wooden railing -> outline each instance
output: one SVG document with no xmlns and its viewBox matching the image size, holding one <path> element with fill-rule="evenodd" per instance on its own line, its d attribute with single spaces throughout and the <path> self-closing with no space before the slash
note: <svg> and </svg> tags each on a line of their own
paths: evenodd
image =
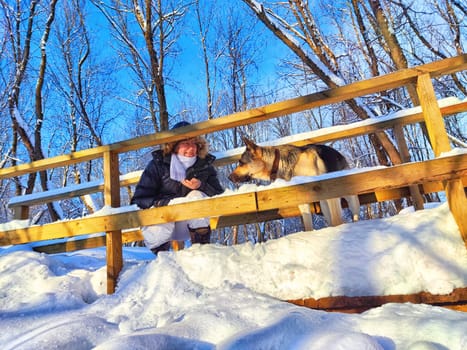
<svg viewBox="0 0 467 350">
<path fill-rule="evenodd" d="M 442 157 L 422 162 L 415 162 L 384 168 L 378 168 L 355 172 L 351 170 L 329 178 L 324 175 L 311 182 L 299 184 L 295 184 L 235 194 L 222 195 L 194 202 L 190 202 L 142 210 L 118 211 L 104 215 L 94 215 L 72 220 L 60 221 L 44 225 L 29 226 L 6 231 L 0 237 L 0 245 L 16 244 L 83 235 L 105 231 L 111 231 L 129 229 L 141 226 L 212 216 L 217 217 L 228 215 L 262 212 L 278 208 L 291 208 L 306 203 L 310 203 L 325 199 L 355 194 L 373 193 L 379 189 L 391 190 L 412 184 L 437 183 L 450 180 L 454 178 L 467 178 L 467 153 Z"/>
<path fill-rule="evenodd" d="M 224 196 L 159 208 L 83 218 L 46 224 L 41 226 L 31 226 L 5 231 L 0 234 L 0 245 L 14 244 L 81 235 L 106 231 L 108 292 L 113 293 L 122 264 L 122 230 L 146 225 L 206 216 L 231 217 L 253 213 L 261 213 L 347 194 L 377 193 L 378 191 L 433 182 L 442 182 L 452 212 L 457 222 L 464 240 L 467 245 L 467 202 L 462 181 L 467 175 L 467 157 L 461 154 L 418 163 L 409 163 L 368 173 L 351 174 L 301 185 L 289 186 L 282 189 L 238 194 L 231 196 Z M 115 208 L 120 207 L 120 186 L 129 182 L 119 180 L 119 154 L 139 149 L 238 126 L 245 125 L 382 91 L 412 84 L 416 85 L 422 111 L 400 119 L 399 124 L 404 124 L 422 121 L 426 123 L 435 156 L 451 150 L 442 116 L 467 110 L 466 102 L 462 101 L 440 108 L 436 99 L 431 79 L 441 75 L 450 74 L 467 69 L 467 54 L 456 57 L 443 60 L 332 89 L 264 106 L 184 127 L 171 131 L 162 132 L 77 152 L 4 169 L 0 169 L 0 179 L 51 169 L 101 158 L 104 165 L 104 177 L 103 186 L 99 185 L 91 190 L 103 190 L 105 205 Z M 303 137 L 298 143 L 321 142 L 370 133 L 398 124 L 393 120 L 384 120 L 379 122 L 357 123 L 344 130 L 331 129 L 328 135 Z M 19 218 L 26 218 L 30 202 L 18 200 Z M 234 161 L 240 152 L 234 152 L 231 156 L 220 159 L 217 164 L 222 165 Z M 51 196 L 46 200 L 60 200 L 60 196 Z M 135 176 L 130 182 L 137 181 Z M 90 190 L 91 186 L 82 193 Z"/>
<path fill-rule="evenodd" d="M 274 141 L 276 145 L 285 144 L 292 144 L 298 146 L 313 143 L 326 143 L 368 134 L 399 126 L 401 127 L 410 124 L 418 123 L 424 121 L 420 106 L 409 110 L 405 110 L 387 117 L 383 117 L 353 123 L 344 127 L 342 126 L 335 126 L 296 135 L 294 135 L 291 142 L 288 137 Z M 29 218 L 29 208 L 34 205 L 40 205 L 51 202 L 67 199 L 104 191 L 104 180 L 100 181 L 95 181 L 47 191 L 39 193 L 28 194 L 11 198 L 9 202 L 9 207 L 14 210 L 14 218 L 20 220 Z M 459 100 L 456 98 L 447 98 L 439 101 L 439 106 L 442 116 L 446 117 L 463 111 L 467 111 L 467 100 Z M 214 165 L 219 166 L 227 165 L 237 160 L 244 148 L 242 147 L 218 154 L 216 154 L 216 159 Z M 130 185 L 134 185 L 138 182 L 143 170 L 120 176 L 120 187 L 125 187 Z"/>
</svg>

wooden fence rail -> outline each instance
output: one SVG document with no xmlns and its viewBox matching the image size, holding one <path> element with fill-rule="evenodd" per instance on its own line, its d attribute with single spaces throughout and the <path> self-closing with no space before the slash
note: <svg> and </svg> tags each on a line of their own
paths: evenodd
<svg viewBox="0 0 467 350">
<path fill-rule="evenodd" d="M 355 174 L 333 178 L 287 188 L 237 195 L 236 199 L 221 196 L 200 201 L 203 205 L 190 203 L 125 213 L 91 217 L 5 231 L 0 234 L 0 245 L 82 235 L 94 232 L 106 231 L 108 292 L 113 293 L 122 264 L 122 230 L 155 223 L 188 219 L 192 217 L 234 215 L 280 208 L 286 197 L 288 206 L 346 194 L 354 194 L 433 181 L 443 181 L 449 204 L 465 242 L 467 242 L 467 202 L 462 181 L 467 160 L 463 154 L 417 163 L 411 163 L 380 170 L 369 178 L 367 173 Z M 442 115 L 466 110 L 463 102 L 443 112 L 438 105 L 431 79 L 438 76 L 455 73 L 467 69 L 467 54 L 399 71 L 382 76 L 264 106 L 184 127 L 171 131 L 162 132 L 77 152 L 4 169 L 0 169 L 0 179 L 7 178 L 102 158 L 104 169 L 103 193 L 106 206 L 120 207 L 119 154 L 143 148 L 257 122 L 366 95 L 412 84 L 416 86 L 421 108 L 421 114 L 429 132 L 430 141 L 436 157 L 450 149 Z M 374 132 L 375 125 L 361 128 L 361 133 Z"/>
<path fill-rule="evenodd" d="M 295 217 L 299 217 L 301 214 L 298 207 L 284 207 L 261 211 L 257 210 L 256 212 L 224 215 L 216 217 L 211 217 L 211 227 L 215 229 L 275 220 Z M 50 254 L 60 253 L 106 246 L 106 238 L 105 234 L 100 233 L 89 236 L 75 237 L 72 239 L 64 238 L 55 240 L 51 242 L 36 243 L 33 247 L 34 251 Z M 410 197 L 411 195 L 408 186 L 404 186 L 398 188 L 379 190 L 374 192 L 364 193 L 359 195 L 360 204 L 365 205 L 373 203 Z M 137 241 L 143 241 L 143 236 L 139 228 L 122 230 L 122 243 L 126 244 Z M 441 180 L 417 185 L 421 194 L 426 194 L 444 191 L 444 186 Z M 311 207 L 311 213 L 321 213 L 319 202 L 312 202 Z M 462 182 L 464 187 L 467 192 L 467 176 L 462 176 Z M 347 205 L 344 201 L 343 206 Z"/>
<path fill-rule="evenodd" d="M 420 107 L 407 111 L 401 111 L 404 113 L 395 113 L 390 116 L 356 122 L 346 126 L 332 126 L 327 128 L 295 135 L 290 141 L 290 137 L 286 137 L 276 140 L 275 144 L 292 144 L 298 146 L 314 143 L 326 143 L 349 138 L 355 137 L 396 127 L 400 127 L 411 124 L 418 123 L 423 121 L 423 115 Z M 104 191 L 104 180 L 85 183 L 57 189 L 53 189 L 39 193 L 28 194 L 11 198 L 9 202 L 8 206 L 14 210 L 14 218 L 20 220 L 29 218 L 29 207 L 76 197 Z M 459 100 L 456 98 L 447 98 L 439 101 L 439 105 L 442 116 L 445 117 L 461 112 L 467 111 L 467 100 Z M 238 160 L 243 149 L 243 147 L 219 154 L 216 154 L 215 166 L 224 166 L 232 163 Z M 120 176 L 120 187 L 124 187 L 134 185 L 138 182 L 143 170 Z"/>
<path fill-rule="evenodd" d="M 105 231 L 112 231 L 136 228 L 137 227 L 205 217 L 253 213 L 275 209 L 295 207 L 301 204 L 316 202 L 326 199 L 355 194 L 373 193 L 377 190 L 383 189 L 388 190 L 414 184 L 421 184 L 433 182 L 440 182 L 467 177 L 467 153 L 438 158 L 422 162 L 413 162 L 390 167 L 362 169 L 362 171 L 354 172 L 356 170 L 342 171 L 327 178 L 327 174 L 311 178 L 313 181 L 297 184 L 291 184 L 269 189 L 259 189 L 255 191 L 236 193 L 211 197 L 200 200 L 142 210 L 119 210 L 115 214 L 93 215 L 77 219 L 61 221 L 47 224 L 21 227 L 2 232 L 0 239 L 0 245 L 17 244 L 90 234 Z"/>
</svg>

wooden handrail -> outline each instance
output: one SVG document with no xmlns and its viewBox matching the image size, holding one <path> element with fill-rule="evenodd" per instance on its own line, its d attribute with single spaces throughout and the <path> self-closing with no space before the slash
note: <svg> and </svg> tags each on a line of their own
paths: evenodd
<svg viewBox="0 0 467 350">
<path fill-rule="evenodd" d="M 0 245 L 18 244 L 66 237 L 70 237 L 99 232 L 121 230 L 160 223 L 218 215 L 250 212 L 256 210 L 256 203 L 254 193 L 243 193 L 232 196 L 223 196 L 211 198 L 207 198 L 202 200 L 142 210 L 138 210 L 120 213 L 103 215 L 101 216 L 97 215 L 71 220 L 62 221 L 41 225 L 31 226 L 5 231 L 0 231 Z"/>
<path fill-rule="evenodd" d="M 420 107 L 413 108 L 409 111 L 401 111 L 400 115 L 396 113 L 392 116 L 383 116 L 380 118 L 357 122 L 345 127 L 341 126 L 333 126 L 315 131 L 307 132 L 300 135 L 294 135 L 293 140 L 288 137 L 276 140 L 276 144 L 292 144 L 298 146 L 305 145 L 311 143 L 324 143 L 359 136 L 393 127 L 395 124 L 406 125 L 423 121 L 423 116 Z M 68 190 L 64 188 L 14 197 L 10 201 L 8 205 L 11 208 L 22 206 L 27 206 L 38 205 L 60 200 L 103 191 L 104 187 L 103 181 L 91 181 L 93 182 L 70 186 Z M 448 98 L 439 101 L 441 113 L 444 117 L 461 112 L 467 111 L 467 100 L 459 100 L 454 102 L 452 98 Z M 215 166 L 221 166 L 230 164 L 238 159 L 243 151 L 243 147 L 232 150 L 227 154 L 223 154 L 215 160 Z M 142 171 L 138 171 L 131 176 L 124 175 L 120 177 L 120 187 L 136 184 L 139 180 Z"/>
<path fill-rule="evenodd" d="M 162 207 L 98 216 L 93 216 L 41 225 L 22 228 L 0 232 L 0 245 L 18 244 L 30 242 L 76 236 L 98 232 L 120 230 L 155 224 L 213 216 L 220 216 L 228 214 L 242 214 L 278 208 L 284 208 L 349 194 L 357 194 L 371 192 L 379 188 L 387 189 L 435 181 L 440 181 L 467 176 L 467 153 L 434 159 L 429 161 L 408 163 L 386 168 L 369 169 L 355 173 L 351 171 L 344 171 L 328 178 L 324 175 L 315 178 L 318 180 L 305 183 L 230 195 L 223 195 L 196 201 Z"/>
<path fill-rule="evenodd" d="M 216 229 L 238 225 L 252 224 L 254 223 L 296 217 L 301 215 L 299 208 L 295 207 L 274 209 L 263 211 L 258 211 L 250 213 L 232 214 L 215 217 L 211 217 L 211 228 Z M 104 233 L 96 236 L 71 239 L 54 240 L 52 244 L 36 245 L 32 248 L 36 251 L 51 254 L 73 251 L 92 248 L 101 247 L 106 245 L 106 237 Z M 376 191 L 359 195 L 360 205 L 366 205 L 383 201 L 399 199 L 410 196 L 409 187 L 405 186 L 403 187 Z M 139 228 L 122 231 L 122 243 L 129 243 L 143 240 L 143 236 Z M 419 185 L 420 193 L 425 194 L 443 191 L 444 187 L 442 182 L 438 181 Z M 319 202 L 314 202 L 311 206 L 311 213 L 320 213 Z M 462 181 L 467 192 L 467 176 L 463 176 Z"/>
<path fill-rule="evenodd" d="M 467 69 L 467 53 L 459 56 L 438 61 L 411 68 L 406 69 L 339 87 L 263 106 L 179 128 L 172 131 L 165 131 L 80 151 L 6 168 L 0 169 L 0 179 L 17 176 L 72 164 L 88 161 L 93 159 L 102 158 L 104 153 L 109 151 L 121 153 L 175 141 L 188 137 L 192 137 L 238 126 L 250 124 L 280 116 L 343 101 L 350 99 L 399 87 L 415 82 L 418 76 L 428 73 L 432 77 L 453 73 Z"/>
</svg>

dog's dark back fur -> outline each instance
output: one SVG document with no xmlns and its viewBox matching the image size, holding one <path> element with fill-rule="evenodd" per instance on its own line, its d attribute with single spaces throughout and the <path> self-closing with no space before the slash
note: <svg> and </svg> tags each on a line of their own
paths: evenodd
<svg viewBox="0 0 467 350">
<path fill-rule="evenodd" d="M 308 150 L 314 150 L 324 163 L 326 168 L 326 172 L 333 172 L 349 168 L 347 161 L 343 155 L 333 148 L 325 145 L 317 144 L 310 144 L 299 147 L 291 145 L 283 145 L 278 147 L 274 146 L 268 146 L 262 147 L 263 157 L 270 160 L 274 159 L 276 149 L 280 149 L 280 158 L 282 166 L 278 170 L 278 178 L 289 180 L 293 175 L 294 167 L 302 153 Z M 245 157 L 251 160 L 251 156 L 246 152 Z"/>
<path fill-rule="evenodd" d="M 341 170 L 349 168 L 348 162 L 343 155 L 333 148 L 325 145 L 314 144 L 312 145 L 307 145 L 302 147 L 303 150 L 312 148 L 316 151 L 319 156 L 323 161 L 326 167 L 327 172 L 332 172 Z"/>
</svg>

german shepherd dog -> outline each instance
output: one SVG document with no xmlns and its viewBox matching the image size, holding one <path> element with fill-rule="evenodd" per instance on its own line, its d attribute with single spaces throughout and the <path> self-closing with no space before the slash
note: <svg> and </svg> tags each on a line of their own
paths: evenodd
<svg viewBox="0 0 467 350">
<path fill-rule="evenodd" d="M 291 145 L 269 146 L 259 146 L 247 138 L 243 138 L 246 148 L 239 161 L 238 165 L 228 177 L 233 183 L 246 182 L 254 179 L 272 181 L 278 178 L 289 181 L 293 176 L 314 176 L 339 170 L 348 169 L 349 165 L 343 155 L 336 150 L 326 145 L 311 144 L 300 147 Z M 342 211 L 340 198 L 334 198 L 323 201 L 320 201 L 320 207 L 329 225 L 335 226 L 342 224 L 341 209 Z M 354 221 L 358 220 L 360 207 L 358 196 L 349 196 L 345 197 L 352 212 Z M 305 204 L 300 206 L 305 228 L 307 231 L 313 229 L 309 204 Z"/>
</svg>

